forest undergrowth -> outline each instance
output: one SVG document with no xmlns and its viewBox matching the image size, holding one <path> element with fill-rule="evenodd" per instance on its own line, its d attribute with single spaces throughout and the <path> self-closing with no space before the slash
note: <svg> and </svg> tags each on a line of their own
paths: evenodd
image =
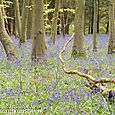
<svg viewBox="0 0 115 115">
<path fill-rule="evenodd" d="M 68 75 L 64 73 L 59 59 L 59 53 L 62 48 L 67 40 L 69 39 L 70 35 L 64 37 L 60 36 L 57 36 L 56 42 L 55 46 L 53 43 L 47 45 L 46 59 L 46 63 L 37 65 L 33 67 L 31 63 L 31 55 L 32 45 L 31 40 L 26 40 L 28 41 L 20 46 L 19 47 L 19 43 L 18 39 L 13 36 L 10 36 L 14 42 L 17 49 L 17 58 L 13 61 L 8 61 L 4 51 L 2 45 L 0 45 L 0 114 L 5 115 L 7 114 L 7 112 L 16 114 L 17 115 L 21 113 L 25 115 L 31 114 L 38 115 L 96 115 L 115 115 L 115 107 L 114 100 L 115 102 L 114 96 L 112 102 L 105 96 L 100 93 L 94 94 L 86 85 L 86 80 L 76 75 Z M 98 48 L 97 52 L 92 52 L 92 35 L 85 36 L 85 53 L 84 57 L 77 57 L 74 60 L 71 56 L 72 44 L 73 41 L 68 45 L 66 51 L 63 55 L 66 65 L 68 69 L 76 69 L 82 72 L 88 71 L 88 74 L 96 78 L 115 78 L 115 54 L 109 55 L 108 56 L 107 51 L 108 35 L 104 34 L 98 34 L 97 37 L 98 45 L 97 43 Z M 104 85 L 110 89 L 115 88 L 115 85 L 109 83 Z M 50 36 L 46 36 L 46 42 L 47 44 Z"/>
</svg>

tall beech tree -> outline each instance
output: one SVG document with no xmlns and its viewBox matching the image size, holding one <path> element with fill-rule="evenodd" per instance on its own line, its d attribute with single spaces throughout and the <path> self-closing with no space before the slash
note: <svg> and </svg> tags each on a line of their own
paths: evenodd
<svg viewBox="0 0 115 115">
<path fill-rule="evenodd" d="M 23 41 L 23 38 L 20 37 L 21 33 L 21 22 L 20 15 L 19 4 L 19 0 L 13 0 L 14 5 L 15 17 L 15 27 L 16 25 L 15 30 L 16 31 L 18 32 L 18 38 L 21 40 L 19 41 Z"/>
<path fill-rule="evenodd" d="M 99 3 L 101 1 L 97 0 L 97 32 L 98 34 L 100 29 L 99 26 L 99 19 L 100 21 L 99 17 L 100 19 L 99 10 L 99 6 L 100 8 Z"/>
<path fill-rule="evenodd" d="M 115 52 L 115 1 L 114 0 L 110 0 L 109 3 L 109 37 L 108 50 L 108 54 L 111 54 Z"/>
<path fill-rule="evenodd" d="M 93 22 L 94 20 L 93 25 L 93 51 L 97 51 L 97 43 L 96 39 L 97 31 L 97 25 L 98 11 L 98 0 L 94 0 L 94 17 Z"/>
<path fill-rule="evenodd" d="M 27 39 L 33 38 L 33 32 L 34 34 L 33 30 L 33 26 L 34 22 L 33 23 L 34 19 L 34 0 L 30 0 L 29 5 L 28 17 L 27 22 L 27 30 L 26 35 Z"/>
<path fill-rule="evenodd" d="M 28 14 L 29 8 L 28 9 L 29 5 L 29 1 L 31 0 L 23 0 L 23 8 L 22 13 L 21 26 L 21 37 L 20 35 L 21 41 L 22 43 L 26 41 L 26 37 L 27 25 Z"/>
<path fill-rule="evenodd" d="M 11 59 L 12 55 L 14 57 L 16 57 L 16 51 L 13 43 L 11 39 L 10 38 L 10 37 L 6 31 L 5 26 L 3 14 L 3 2 L 4 1 L 0 0 L 0 40 L 3 46 L 5 51 L 8 58 Z"/>
<path fill-rule="evenodd" d="M 33 10 L 35 10 L 34 15 L 35 13 L 35 18 L 34 22 L 35 20 L 34 25 L 35 23 L 34 30 L 34 36 L 32 46 L 32 60 L 35 62 L 40 62 L 45 59 L 45 53 L 46 49 L 45 38 L 44 26 L 43 13 L 43 0 L 35 0 L 35 4 L 33 5 L 35 5 L 35 9 Z"/>
<path fill-rule="evenodd" d="M 52 42 L 53 40 L 53 43 L 55 43 L 57 32 L 57 25 L 58 17 L 58 13 L 60 8 L 61 0 L 56 0 L 55 4 L 55 8 L 53 17 L 52 22 L 51 34 L 51 38 L 50 38 Z"/>
<path fill-rule="evenodd" d="M 83 55 L 84 53 L 84 12 L 85 4 L 85 0 L 78 0 L 77 3 L 77 5 L 75 11 L 75 23 L 74 28 L 75 34 L 73 46 L 72 51 L 72 55 L 75 56 L 76 54 L 79 55 Z"/>
</svg>

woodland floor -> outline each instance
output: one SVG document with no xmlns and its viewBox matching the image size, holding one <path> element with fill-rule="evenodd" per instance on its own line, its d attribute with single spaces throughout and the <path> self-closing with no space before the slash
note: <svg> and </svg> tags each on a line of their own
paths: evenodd
<svg viewBox="0 0 115 115">
<path fill-rule="evenodd" d="M 10 113 L 15 112 L 13 113 L 17 115 L 21 113 L 25 115 L 31 114 L 38 115 L 38 114 L 43 115 L 115 115 L 115 104 L 107 100 L 107 97 L 104 97 L 101 93 L 97 94 L 91 93 L 90 89 L 86 87 L 86 80 L 76 75 L 73 76 L 65 74 L 62 69 L 59 58 L 59 53 L 65 43 L 70 37 L 70 35 L 64 37 L 58 36 L 55 45 L 51 44 L 47 44 L 47 55 L 46 53 L 47 65 L 40 65 L 36 67 L 31 67 L 31 48 L 32 50 L 31 40 L 29 40 L 25 43 L 19 47 L 18 43 L 19 43 L 18 39 L 13 36 L 10 36 L 14 42 L 17 49 L 18 60 L 11 61 L 7 61 L 6 56 L 2 47 L 0 44 L 0 113 L 5 115 L 9 112 Z M 64 57 L 68 69 L 79 69 L 80 71 L 84 71 L 84 69 L 91 70 L 90 75 L 96 78 L 115 78 L 115 54 L 109 55 L 108 56 L 107 51 L 108 35 L 104 34 L 99 34 L 101 35 L 97 35 L 98 46 L 98 50 L 94 53 L 92 50 L 92 35 L 85 36 L 85 42 L 86 56 L 78 58 L 75 59 L 71 58 L 72 41 L 68 46 L 65 53 L 63 55 L 63 59 Z M 108 88 L 115 88 L 115 85 L 109 84 L 108 82 Z M 49 36 L 46 36 L 46 43 L 49 39 Z"/>
</svg>

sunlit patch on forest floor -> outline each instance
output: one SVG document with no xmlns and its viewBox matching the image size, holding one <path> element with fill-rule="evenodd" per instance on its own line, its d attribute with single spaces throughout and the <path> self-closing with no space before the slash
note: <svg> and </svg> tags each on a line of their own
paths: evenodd
<svg viewBox="0 0 115 115">
<path fill-rule="evenodd" d="M 81 78 L 78 76 L 73 76 L 65 74 L 62 69 L 59 58 L 59 53 L 66 41 L 69 39 L 70 35 L 65 37 L 57 36 L 56 44 L 47 44 L 47 50 L 46 57 L 47 61 L 45 65 L 39 65 L 36 67 L 31 67 L 31 51 L 32 49 L 31 40 L 26 40 L 28 41 L 20 46 L 17 44 L 19 43 L 18 39 L 13 36 L 11 37 L 14 42 L 17 49 L 17 54 L 18 59 L 17 59 L 12 62 L 7 60 L 5 54 L 1 45 L 0 46 L 0 111 L 6 110 L 13 111 L 17 111 L 16 115 L 20 114 L 20 112 L 24 113 L 24 112 L 28 113 L 32 112 L 36 115 L 40 114 L 45 115 L 51 114 L 52 115 L 66 115 L 64 114 L 71 115 L 69 114 L 76 115 L 82 115 L 80 114 L 87 115 L 115 115 L 115 107 L 114 102 L 109 101 L 107 97 L 99 93 L 97 94 L 91 92 L 89 88 L 86 87 L 86 83 L 85 79 Z M 65 53 L 63 54 L 63 58 L 64 58 L 68 69 L 78 69 L 83 72 L 88 69 L 90 75 L 96 78 L 115 78 L 115 54 L 109 55 L 108 56 L 107 51 L 108 35 L 104 34 L 100 34 L 102 35 L 97 35 L 98 47 L 97 53 L 92 51 L 92 35 L 85 36 L 85 48 L 84 46 L 86 52 L 84 57 L 76 57 L 76 59 L 71 58 L 72 41 L 68 46 Z M 115 88 L 115 86 L 111 84 L 107 84 L 109 88 Z M 46 36 L 46 43 L 49 40 L 49 36 Z"/>
</svg>

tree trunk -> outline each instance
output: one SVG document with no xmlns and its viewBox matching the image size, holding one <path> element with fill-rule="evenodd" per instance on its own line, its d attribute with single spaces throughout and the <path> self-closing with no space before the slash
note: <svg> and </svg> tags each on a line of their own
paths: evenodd
<svg viewBox="0 0 115 115">
<path fill-rule="evenodd" d="M 108 54 L 111 54 L 115 52 L 115 11 L 114 13 L 115 9 L 115 3 L 111 1 L 109 3 L 109 37 L 108 50 Z"/>
<path fill-rule="evenodd" d="M 20 35 L 21 41 L 20 42 L 22 43 L 26 41 L 26 36 L 27 24 L 27 20 L 28 12 L 29 8 L 26 6 L 29 6 L 29 0 L 24 0 L 23 3 L 22 17 L 21 24 L 21 37 Z"/>
<path fill-rule="evenodd" d="M 93 22 L 94 18 L 94 0 L 92 0 L 92 7 L 91 20 L 91 34 L 93 34 L 93 24 L 94 20 Z"/>
<path fill-rule="evenodd" d="M 34 6 L 33 8 L 34 2 L 35 1 L 31 0 L 30 1 L 29 5 L 30 7 L 28 14 L 27 28 L 27 32 L 26 33 L 27 39 L 33 38 L 33 27 L 32 29 L 33 21 L 33 16 L 34 18 L 33 13 L 34 8 L 33 10 Z"/>
<path fill-rule="evenodd" d="M 90 12 L 89 19 L 88 32 L 88 34 L 91 34 L 91 24 L 92 20 L 91 22 L 92 18 L 92 7 L 90 7 L 90 11 L 88 12 Z"/>
<path fill-rule="evenodd" d="M 34 12 L 35 16 L 35 25 L 36 25 L 38 26 L 34 26 L 34 36 L 32 46 L 32 61 L 36 63 L 38 62 L 42 62 L 45 58 L 46 45 L 45 44 L 45 38 L 44 34 L 45 34 L 44 30 L 44 26 L 43 13 L 43 0 L 35 0 L 35 14 Z"/>
<path fill-rule="evenodd" d="M 63 0 L 62 5 L 63 3 L 63 12 L 61 14 L 61 30 L 64 37 L 66 34 L 69 34 L 69 25 L 68 12 L 66 11 L 64 11 L 65 7 L 66 8 Z"/>
<path fill-rule="evenodd" d="M 84 46 L 83 48 L 84 42 L 84 12 L 85 4 L 85 0 L 78 0 L 78 9 L 76 6 L 75 17 L 75 27 L 74 25 L 75 36 L 73 46 L 72 52 L 72 56 L 76 56 L 74 55 L 78 54 L 78 56 L 82 56 L 84 53 Z"/>
<path fill-rule="evenodd" d="M 52 21 L 51 21 L 53 17 L 53 12 L 49 12 L 48 15 L 48 21 L 50 26 L 51 24 Z M 53 9 L 55 6 L 55 0 L 51 0 L 50 5 L 49 3 L 48 9 Z M 50 29 L 50 34 L 51 32 L 51 27 Z"/>
<path fill-rule="evenodd" d="M 106 34 L 108 34 L 109 28 L 109 22 L 107 22 L 106 30 Z"/>
<path fill-rule="evenodd" d="M 21 32 L 21 25 L 20 14 L 19 5 L 19 1 L 18 0 L 14 0 L 14 4 L 15 18 L 15 27 L 16 25 L 15 32 L 17 29 L 19 39 L 21 40 L 19 41 L 23 41 L 24 40 L 20 38 Z"/>
<path fill-rule="evenodd" d="M 3 15 L 2 8 L 2 6 L 0 6 L 0 28 L 1 26 L 0 33 L 0 40 L 3 46 L 5 51 L 8 58 L 9 59 L 13 58 L 11 57 L 16 57 L 16 51 L 13 43 L 11 39 L 10 38 L 10 37 L 7 33 L 5 27 Z M 1 2 L 1 1 L 0 0 L 0 2 Z"/>
<path fill-rule="evenodd" d="M 98 2 L 97 7 L 97 33 L 99 33 L 99 0 L 97 0 L 97 4 Z"/>
<path fill-rule="evenodd" d="M 18 0 L 19 4 L 19 8 L 20 16 L 22 16 L 23 4 L 24 0 Z"/>
<path fill-rule="evenodd" d="M 55 9 L 52 21 L 51 36 L 51 39 L 50 37 L 51 41 L 53 41 L 54 44 L 56 40 L 57 31 L 57 27 L 58 15 L 59 10 L 60 6 L 60 4 L 61 0 L 56 0 L 55 5 Z"/>
<path fill-rule="evenodd" d="M 97 43 L 96 39 L 97 29 L 97 23 L 98 11 L 97 13 L 98 7 L 98 0 L 94 0 L 94 16 L 93 29 L 93 51 L 97 51 Z"/>
<path fill-rule="evenodd" d="M 60 20 L 60 13 L 58 14 L 57 27 L 57 35 L 60 35 L 61 34 L 61 30 L 60 32 L 61 28 L 60 23 L 61 25 Z"/>
</svg>

